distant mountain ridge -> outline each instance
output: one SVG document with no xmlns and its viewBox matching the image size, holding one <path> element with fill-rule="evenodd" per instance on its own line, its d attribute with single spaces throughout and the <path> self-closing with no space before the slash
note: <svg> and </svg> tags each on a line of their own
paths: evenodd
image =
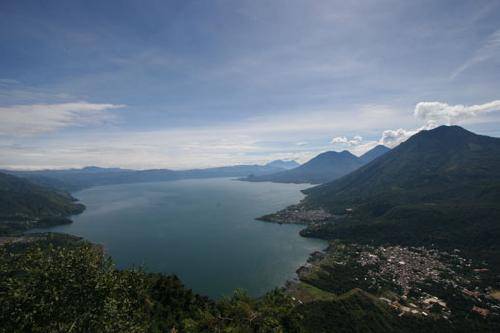
<svg viewBox="0 0 500 333">
<path fill-rule="evenodd" d="M 292 169 L 297 167 L 301 165 L 297 162 L 293 160 L 275 160 L 264 165 L 272 168 L 273 167 L 285 169 Z"/>
<path fill-rule="evenodd" d="M 65 191 L 75 191 L 92 186 L 119 184 L 145 182 L 168 181 L 184 179 L 210 178 L 225 177 L 245 177 L 249 175 L 263 175 L 282 171 L 295 165 L 296 161 L 285 161 L 277 160 L 264 165 L 239 165 L 201 169 L 181 170 L 160 169 L 140 170 L 136 170 L 116 168 L 103 168 L 94 166 L 90 166 L 79 169 L 47 170 L 27 171 L 10 171 L 4 170 L 3 172 L 26 178 L 33 182 L 42 186 L 46 186 Z"/>
<path fill-rule="evenodd" d="M 358 157 L 345 150 L 341 152 L 330 151 L 322 153 L 313 158 L 307 162 L 293 169 L 271 174 L 261 176 L 253 175 L 242 180 L 258 182 L 266 181 L 284 183 L 304 183 L 319 184 L 331 181 L 341 177 L 357 169 L 367 163 L 389 151 L 390 149 L 384 146 L 379 145 L 360 157 Z"/>
</svg>

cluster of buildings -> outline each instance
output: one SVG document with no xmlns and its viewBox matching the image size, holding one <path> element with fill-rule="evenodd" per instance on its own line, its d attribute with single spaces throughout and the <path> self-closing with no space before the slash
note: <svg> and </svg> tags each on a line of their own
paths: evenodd
<svg viewBox="0 0 500 333">
<path fill-rule="evenodd" d="M 315 209 L 307 209 L 301 205 L 292 205 L 278 212 L 260 217 L 259 220 L 270 222 L 280 223 L 297 224 L 307 224 L 316 223 L 320 222 L 327 221 L 333 218 L 333 215 L 321 208 Z"/>
<path fill-rule="evenodd" d="M 497 303 L 490 295 L 492 291 L 491 287 L 480 286 L 481 274 L 488 272 L 488 269 L 483 267 L 475 268 L 472 260 L 463 258 L 459 255 L 460 251 L 456 250 L 451 253 L 420 247 L 408 247 L 396 246 L 380 247 L 362 246 L 357 259 L 360 265 L 368 268 L 368 277 L 372 279 L 374 284 L 378 284 L 382 281 L 388 281 L 399 288 L 399 293 L 390 299 L 384 297 L 380 299 L 403 313 L 426 315 L 439 313 L 445 319 L 451 315 L 452 309 L 446 301 L 431 294 L 429 290 L 435 289 L 450 290 L 462 295 L 466 302 L 474 305 L 469 306 L 469 311 L 484 317 L 488 316 L 500 309 Z"/>
<path fill-rule="evenodd" d="M 369 277 L 388 279 L 393 283 L 401 288 L 403 295 L 407 295 L 414 285 L 427 280 L 441 282 L 441 274 L 448 268 L 439 258 L 438 252 L 434 250 L 427 250 L 423 248 L 410 248 L 398 246 L 391 246 L 389 247 L 368 247 L 368 249 L 360 252 L 358 262 L 363 266 L 373 266 L 368 273 Z"/>
<path fill-rule="evenodd" d="M 400 315 L 438 316 L 445 319 L 449 319 L 454 311 L 460 311 L 486 317 L 493 315 L 500 316 L 500 300 L 495 297 L 494 289 L 482 283 L 482 277 L 489 272 L 487 268 L 462 257 L 459 250 L 449 252 L 421 247 L 386 246 L 375 246 L 352 244 L 337 244 L 333 243 L 326 252 L 314 252 L 306 264 L 298 270 L 299 278 L 332 265 L 339 269 L 356 266 L 361 269 L 352 271 L 357 276 L 352 276 L 352 280 L 362 282 L 366 290 L 379 296 L 379 299 L 400 312 Z M 336 277 L 332 276 L 333 282 Z"/>
</svg>

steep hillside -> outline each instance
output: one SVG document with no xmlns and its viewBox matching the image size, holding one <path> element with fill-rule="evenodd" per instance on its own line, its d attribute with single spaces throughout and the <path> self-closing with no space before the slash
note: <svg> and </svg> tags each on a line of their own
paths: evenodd
<svg viewBox="0 0 500 333">
<path fill-rule="evenodd" d="M 331 208 L 352 206 L 365 207 L 368 203 L 381 202 L 386 208 L 380 207 L 371 213 L 381 213 L 398 204 L 414 204 L 419 202 L 428 204 L 447 203 L 482 203 L 494 201 L 498 202 L 500 198 L 500 139 L 475 134 L 457 126 L 443 126 L 429 131 L 422 131 L 375 161 L 336 181 L 316 187 L 306 191 L 308 195 L 307 201 L 321 204 Z"/>
<path fill-rule="evenodd" d="M 27 229 L 38 224 L 49 224 L 57 222 L 69 222 L 66 217 L 70 215 L 79 213 L 85 209 L 83 205 L 76 203 L 74 198 L 67 194 L 34 184 L 24 179 L 11 175 L 0 173 L 0 233 L 6 233 L 10 231 Z"/>
<path fill-rule="evenodd" d="M 347 208 L 353 212 L 340 223 L 328 223 L 316 228 L 308 228 L 301 234 L 325 238 L 341 238 L 359 242 L 368 242 L 425 245 L 436 245 L 448 248 L 461 248 L 487 259 L 500 270 L 498 238 L 500 237 L 500 139 L 478 135 L 456 126 L 444 126 L 428 131 L 422 131 L 383 156 L 348 175 L 335 181 L 307 190 L 304 205 L 315 207 L 319 206 L 341 215 Z"/>
</svg>

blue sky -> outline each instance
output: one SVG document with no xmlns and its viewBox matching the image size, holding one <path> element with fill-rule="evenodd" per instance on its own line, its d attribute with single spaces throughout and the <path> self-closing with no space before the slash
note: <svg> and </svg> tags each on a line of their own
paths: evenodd
<svg viewBox="0 0 500 333">
<path fill-rule="evenodd" d="M 0 2 L 0 167 L 29 169 L 76 167 L 90 165 L 147 168 L 165 167 L 177 169 L 247 163 L 262 163 L 278 158 L 304 161 L 322 151 L 348 149 L 358 154 L 379 143 L 394 146 L 418 130 L 442 124 L 459 124 L 479 133 L 500 137 L 500 1 L 230 1 L 12 1 Z"/>
</svg>

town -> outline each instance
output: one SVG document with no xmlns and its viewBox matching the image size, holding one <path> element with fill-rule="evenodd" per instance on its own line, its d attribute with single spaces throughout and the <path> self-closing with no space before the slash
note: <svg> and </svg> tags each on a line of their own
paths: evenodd
<svg viewBox="0 0 500 333">
<path fill-rule="evenodd" d="M 350 244 L 333 241 L 325 251 L 317 251 L 311 254 L 307 264 L 297 270 L 298 281 L 288 283 L 288 289 L 301 302 L 315 300 L 302 292 L 307 289 L 299 284 L 305 284 L 315 288 L 315 294 L 324 296 L 318 290 L 335 295 L 340 295 L 354 288 L 359 288 L 372 294 L 398 312 L 400 316 L 410 315 L 439 318 L 447 320 L 470 315 L 476 315 L 481 317 L 500 316 L 500 302 L 497 291 L 489 284 L 491 275 L 487 264 L 464 258 L 459 250 L 449 252 L 421 247 L 387 246 L 377 246 Z"/>
</svg>

